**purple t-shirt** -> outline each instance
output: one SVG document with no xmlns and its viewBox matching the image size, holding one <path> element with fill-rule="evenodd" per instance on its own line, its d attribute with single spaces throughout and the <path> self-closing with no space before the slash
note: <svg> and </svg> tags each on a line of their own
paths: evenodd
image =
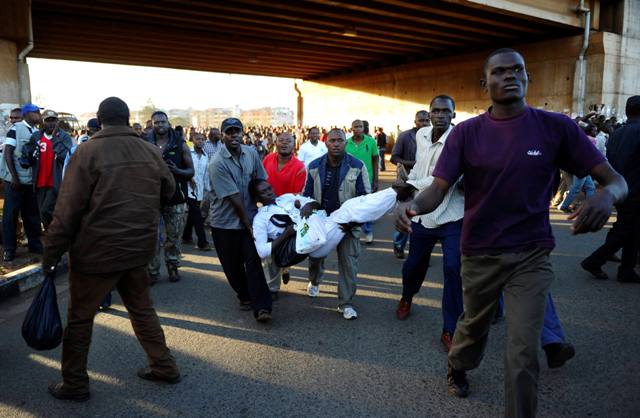
<svg viewBox="0 0 640 418">
<path fill-rule="evenodd" d="M 552 249 L 555 244 L 549 220 L 549 206 L 557 168 L 562 169 L 583 178 L 595 166 L 606 160 L 574 121 L 563 115 L 527 107 L 521 115 L 507 119 L 493 119 L 488 112 L 457 125 L 450 134 L 432 175 L 444 179 L 451 185 L 464 173 L 465 209 L 461 240 L 461 250 L 464 255 L 480 255 L 521 252 L 539 247 Z"/>
</svg>

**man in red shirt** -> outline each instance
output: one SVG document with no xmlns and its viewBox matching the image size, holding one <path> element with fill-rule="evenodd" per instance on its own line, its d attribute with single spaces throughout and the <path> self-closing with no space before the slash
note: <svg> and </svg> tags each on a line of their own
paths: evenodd
<svg viewBox="0 0 640 418">
<path fill-rule="evenodd" d="M 303 190 L 306 179 L 306 170 L 304 164 L 293 155 L 294 145 L 294 138 L 290 133 L 284 132 L 277 137 L 276 144 L 276 152 L 269 154 L 264 158 L 263 163 L 266 173 L 276 195 L 279 196 L 287 193 L 300 194 Z M 288 269 L 281 269 L 274 264 L 268 258 L 263 260 L 267 266 L 268 272 L 265 276 L 274 301 L 278 298 L 281 278 L 284 285 L 289 282 L 289 274 Z"/>
<path fill-rule="evenodd" d="M 33 179 L 40 216 L 46 230 L 51 222 L 59 189 L 62 179 L 62 173 L 65 159 L 72 146 L 72 141 L 69 135 L 63 130 L 58 128 L 58 114 L 52 110 L 46 110 L 42 113 L 43 129 L 37 131 L 31 136 L 30 144 L 33 149 Z"/>
</svg>

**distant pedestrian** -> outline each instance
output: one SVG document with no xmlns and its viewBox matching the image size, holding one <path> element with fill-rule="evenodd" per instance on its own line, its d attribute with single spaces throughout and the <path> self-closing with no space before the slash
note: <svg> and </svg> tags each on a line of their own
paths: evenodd
<svg viewBox="0 0 640 418">
<path fill-rule="evenodd" d="M 45 237 L 45 251 L 42 262 L 43 272 L 52 272 L 63 254 L 69 251 L 69 303 L 62 349 L 62 383 L 49 385 L 49 393 L 56 398 L 64 400 L 85 401 L 91 396 L 87 366 L 94 316 L 101 301 L 115 287 L 118 291 L 127 310 L 135 333 L 148 358 L 149 366 L 138 371 L 138 376 L 143 379 L 173 383 L 180 382 L 180 373 L 169 350 L 150 296 L 147 263 L 153 258 L 161 205 L 173 196 L 175 187 L 173 176 L 153 145 L 138 140 L 135 131 L 128 127 L 129 109 L 122 100 L 111 96 L 100 104 L 97 114 L 104 128 L 90 141 L 78 148 L 70 164 L 61 188 L 52 223 Z"/>
<path fill-rule="evenodd" d="M 311 162 L 327 153 L 327 148 L 325 143 L 319 140 L 320 138 L 320 130 L 316 127 L 311 127 L 308 132 L 308 140 L 301 145 L 298 154 L 298 159 L 304 163 L 305 167 L 308 167 Z"/>
<path fill-rule="evenodd" d="M 187 202 L 188 214 L 182 237 L 183 244 L 191 244 L 194 228 L 197 238 L 197 248 L 202 251 L 210 251 L 211 249 L 207 241 L 202 214 L 200 206 L 204 196 L 204 188 L 206 181 L 207 173 L 208 159 L 203 149 L 203 145 L 205 141 L 203 134 L 195 133 L 193 139 L 193 151 L 191 151 L 191 156 L 194 167 L 194 176 L 189 182 L 188 187 Z"/>
<path fill-rule="evenodd" d="M 383 127 L 379 127 L 376 136 L 376 141 L 378 146 L 380 163 L 380 171 L 386 171 L 385 158 L 387 142 L 387 136 L 384 132 Z"/>
</svg>

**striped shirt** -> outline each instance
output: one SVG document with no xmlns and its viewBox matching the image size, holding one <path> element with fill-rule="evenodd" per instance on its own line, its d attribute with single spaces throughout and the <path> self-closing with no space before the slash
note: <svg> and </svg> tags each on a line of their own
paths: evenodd
<svg viewBox="0 0 640 418">
<path fill-rule="evenodd" d="M 417 147 L 416 156 L 416 163 L 409 174 L 407 182 L 421 191 L 430 185 L 433 181 L 432 173 L 443 149 L 447 138 L 454 127 L 450 126 L 448 130 L 434 143 L 431 142 L 433 127 L 420 128 L 416 134 L 416 143 Z M 464 210 L 464 194 L 458 187 L 457 183 L 451 185 L 441 204 L 432 212 L 427 214 L 414 217 L 411 221 L 420 223 L 426 228 L 432 229 L 463 218 Z"/>
<path fill-rule="evenodd" d="M 205 140 L 203 147 L 203 150 L 207 157 L 207 162 L 211 162 L 212 159 L 220 149 L 224 146 L 220 140 L 215 143 L 209 140 Z M 204 185 L 204 192 L 210 192 L 212 189 L 209 177 L 209 175 L 205 175 L 204 182 L 203 187 Z"/>
</svg>

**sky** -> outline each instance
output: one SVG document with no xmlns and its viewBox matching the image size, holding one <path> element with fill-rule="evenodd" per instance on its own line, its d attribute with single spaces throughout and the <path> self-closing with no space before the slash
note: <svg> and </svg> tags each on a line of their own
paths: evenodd
<svg viewBox="0 0 640 418">
<path fill-rule="evenodd" d="M 243 110 L 265 107 L 287 107 L 295 111 L 297 95 L 294 90 L 294 79 L 170 69 L 123 65 L 29 58 L 28 62 L 30 75 L 32 101 L 40 107 L 77 114 L 96 111 L 100 102 L 106 97 L 117 96 L 126 101 L 132 111 L 141 109 L 150 99 L 157 108 L 166 110 L 177 108 L 202 110 L 209 108 L 239 106 Z"/>
</svg>

